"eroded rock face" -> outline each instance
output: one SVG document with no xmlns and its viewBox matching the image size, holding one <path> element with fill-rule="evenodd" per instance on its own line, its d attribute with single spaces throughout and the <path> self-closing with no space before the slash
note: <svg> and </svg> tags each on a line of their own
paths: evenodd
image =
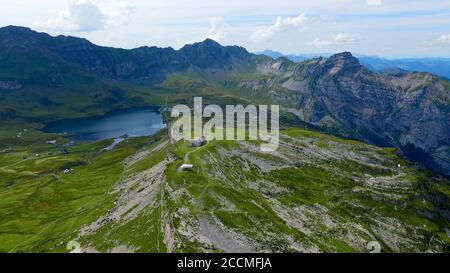
<svg viewBox="0 0 450 273">
<path fill-rule="evenodd" d="M 274 87 L 273 81 L 271 97 L 284 105 L 289 105 L 289 111 L 295 114 L 302 120 L 340 134 L 383 146 L 387 145 L 400 148 L 409 159 L 421 162 L 435 171 L 450 175 L 450 90 L 441 79 L 430 74 L 424 73 L 399 73 L 392 75 L 374 73 L 363 67 L 348 51 L 325 59 L 318 59 L 297 64 L 281 65 L 279 59 L 259 66 L 260 72 L 269 76 L 279 76 L 278 85 Z"/>
</svg>

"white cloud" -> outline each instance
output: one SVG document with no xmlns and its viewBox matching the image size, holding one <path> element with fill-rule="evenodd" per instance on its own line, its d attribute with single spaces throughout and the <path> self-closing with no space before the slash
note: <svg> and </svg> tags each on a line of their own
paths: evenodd
<svg viewBox="0 0 450 273">
<path fill-rule="evenodd" d="M 210 29 L 209 29 L 207 38 L 213 39 L 213 40 L 217 41 L 221 41 L 226 37 L 226 33 L 223 28 L 224 28 L 224 21 L 222 17 L 212 17 L 214 18 L 210 18 Z"/>
<path fill-rule="evenodd" d="M 380 6 L 382 3 L 382 1 L 380 0 L 366 0 L 367 4 L 371 6 Z"/>
<path fill-rule="evenodd" d="M 359 43 L 359 39 L 353 36 L 349 36 L 344 34 L 338 34 L 335 38 L 336 45 L 337 44 L 355 44 Z"/>
<path fill-rule="evenodd" d="M 435 46 L 435 43 L 428 41 L 423 41 L 421 44 L 421 46 L 426 47 L 431 47 Z"/>
<path fill-rule="evenodd" d="M 450 44 L 450 34 L 445 34 L 441 35 L 438 39 L 439 42 Z"/>
<path fill-rule="evenodd" d="M 343 34 L 337 34 L 333 39 L 329 40 L 323 40 L 319 38 L 315 38 L 314 40 L 309 43 L 309 45 L 316 46 L 324 47 L 328 46 L 347 45 L 354 45 L 359 43 L 359 39 L 356 37 Z"/>
<path fill-rule="evenodd" d="M 106 25 L 109 26 L 117 24 L 124 24 L 129 22 L 133 14 L 136 13 L 137 9 L 135 4 L 129 1 L 123 0 L 114 0 L 111 5 L 105 7 L 105 11 L 104 11 L 108 19 L 107 20 Z"/>
<path fill-rule="evenodd" d="M 272 25 L 264 29 L 261 29 L 255 32 L 252 36 L 253 39 L 258 40 L 266 40 L 272 37 L 276 34 L 282 31 L 284 31 L 292 28 L 296 28 L 304 24 L 307 20 L 306 15 L 303 13 L 298 16 L 293 18 L 289 17 L 281 18 L 283 17 L 278 17 L 275 23 Z"/>
<path fill-rule="evenodd" d="M 111 2 L 109 6 L 102 7 L 90 0 L 72 0 L 64 10 L 60 12 L 58 16 L 47 19 L 49 20 L 35 22 L 33 26 L 37 29 L 48 31 L 77 32 L 90 32 L 105 29 L 120 23 L 127 23 L 129 16 L 135 12 L 135 7 L 133 3 L 127 1 L 115 0 Z"/>
<path fill-rule="evenodd" d="M 179 48 L 185 44 L 202 40 L 207 36 L 214 37 L 214 32 L 210 32 L 210 18 L 217 16 L 225 19 L 225 24 L 222 28 L 218 22 L 217 28 L 227 35 L 221 43 L 242 45 L 252 52 L 268 48 L 289 53 L 315 53 L 319 47 L 306 45 L 319 36 L 318 42 L 328 44 L 333 41 L 337 33 L 353 34 L 363 40 L 354 51 L 369 55 L 380 55 L 391 58 L 410 57 L 441 56 L 450 57 L 449 44 L 437 40 L 441 35 L 450 33 L 441 29 L 450 24 L 450 1 L 434 0 L 425 1 L 421 0 L 381 0 L 381 5 L 369 5 L 367 0 L 296 0 L 221 0 L 217 1 L 205 0 L 188 1 L 184 0 L 90 0 L 101 12 L 95 23 L 83 24 L 77 22 L 69 11 L 69 3 L 77 0 L 15 0 L 1 0 L 0 17 L 0 26 L 13 25 L 28 26 L 37 30 L 57 34 L 67 34 L 86 38 L 102 45 L 129 48 L 145 45 L 168 46 Z M 279 21 L 273 14 L 283 17 L 296 17 L 301 13 L 305 13 L 307 21 L 296 28 L 290 28 L 284 32 L 274 25 Z M 134 5 L 127 6 L 126 2 L 134 3 L 138 11 L 131 16 L 125 14 L 134 12 Z M 432 48 L 422 46 L 421 41 L 428 41 L 433 44 Z M 101 31 L 79 32 L 80 29 L 99 29 Z M 382 52 L 383 47 L 393 47 L 390 52 Z M 270 37 L 262 41 L 260 37 Z M 40 27 L 34 27 L 37 21 Z M 258 39 L 248 39 L 253 36 Z M 284 25 L 280 19 L 280 26 Z M 120 13 L 125 16 L 116 15 Z"/>
<path fill-rule="evenodd" d="M 99 7 L 90 1 L 76 1 L 69 4 L 65 10 L 61 11 L 57 17 L 50 18 L 45 21 L 38 21 L 33 25 L 38 29 L 54 31 L 85 32 L 96 30 L 104 28 L 105 24 L 105 16 L 103 12 L 99 8 Z"/>
</svg>

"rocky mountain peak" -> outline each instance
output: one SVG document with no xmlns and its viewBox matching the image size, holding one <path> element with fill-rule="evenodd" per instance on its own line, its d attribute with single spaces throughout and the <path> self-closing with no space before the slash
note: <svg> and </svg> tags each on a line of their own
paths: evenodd
<svg viewBox="0 0 450 273">
<path fill-rule="evenodd" d="M 212 50 L 217 49 L 215 50 L 220 50 L 222 49 L 222 45 L 221 45 L 217 42 L 211 39 L 208 38 L 204 40 L 204 41 L 191 44 L 188 44 L 184 46 L 180 49 L 180 52 L 185 53 L 189 53 L 195 51 L 199 51 Z"/>
<path fill-rule="evenodd" d="M 246 49 L 236 46 L 223 46 L 217 42 L 211 39 L 207 39 L 202 42 L 186 45 L 178 51 L 188 58 L 193 65 L 197 67 L 204 68 L 215 68 L 231 66 L 235 61 L 240 61 L 249 60 L 253 55 L 249 53 Z"/>
<path fill-rule="evenodd" d="M 214 40 L 209 38 L 206 38 L 204 41 L 196 43 L 196 45 L 201 45 L 207 47 L 222 47 L 222 45 Z"/>
<path fill-rule="evenodd" d="M 364 68 L 360 63 L 358 59 L 355 57 L 349 52 L 344 52 L 333 55 L 327 59 L 324 65 L 329 71 L 330 74 L 345 73 L 354 73 Z"/>
</svg>

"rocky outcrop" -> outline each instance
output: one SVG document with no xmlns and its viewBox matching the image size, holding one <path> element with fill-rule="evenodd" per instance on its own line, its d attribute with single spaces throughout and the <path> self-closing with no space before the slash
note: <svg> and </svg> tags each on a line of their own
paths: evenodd
<svg viewBox="0 0 450 273">
<path fill-rule="evenodd" d="M 430 74 L 424 73 L 412 73 L 380 74 L 371 72 L 360 64 L 348 51 L 325 59 L 321 58 L 314 60 L 282 67 L 279 60 L 272 60 L 260 66 L 260 72 L 270 77 L 278 76 L 278 88 L 270 87 L 273 93 L 272 97 L 284 105 L 288 105 L 290 112 L 295 113 L 301 120 L 343 135 L 379 145 L 397 147 L 411 160 L 421 162 L 438 172 L 450 175 L 450 91 L 448 82 Z M 283 96 L 276 95 L 283 92 Z"/>
</svg>

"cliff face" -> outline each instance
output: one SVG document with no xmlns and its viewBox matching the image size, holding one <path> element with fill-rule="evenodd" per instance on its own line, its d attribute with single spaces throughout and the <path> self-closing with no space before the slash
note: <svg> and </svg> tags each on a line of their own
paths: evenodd
<svg viewBox="0 0 450 273">
<path fill-rule="evenodd" d="M 399 73 L 391 75 L 374 73 L 365 68 L 349 53 L 345 52 L 326 59 L 318 59 L 298 64 L 290 64 L 282 63 L 278 60 L 260 64 L 259 68 L 260 72 L 270 77 L 276 76 L 278 79 L 269 86 L 260 86 L 269 89 L 272 97 L 285 105 L 289 105 L 289 111 L 296 114 L 301 120 L 341 134 L 379 145 L 393 145 L 401 149 L 409 159 L 425 163 L 429 167 L 439 172 L 450 174 L 450 95 L 448 83 L 431 74 L 421 73 Z"/>
</svg>

